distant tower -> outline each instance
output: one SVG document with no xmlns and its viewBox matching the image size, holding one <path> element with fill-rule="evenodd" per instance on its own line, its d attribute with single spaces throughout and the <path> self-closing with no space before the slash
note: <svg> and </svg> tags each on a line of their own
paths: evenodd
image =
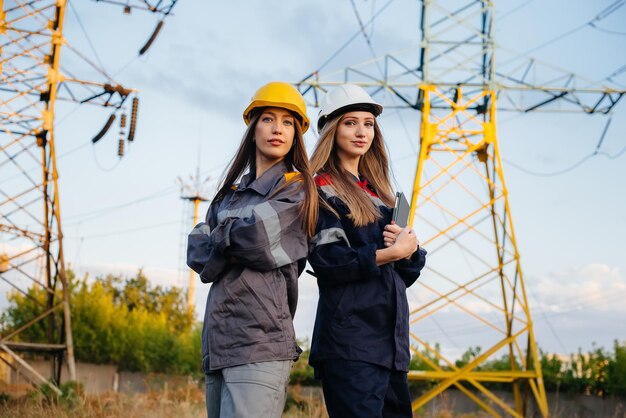
<svg viewBox="0 0 626 418">
<path fill-rule="evenodd" d="M 207 188 L 210 177 L 206 177 L 204 180 L 200 180 L 200 178 L 199 164 L 195 176 L 190 176 L 189 181 L 185 183 L 179 176 L 177 182 L 181 187 L 181 199 L 193 203 L 193 220 L 192 227 L 198 223 L 198 213 L 200 203 L 211 200 L 207 196 Z M 193 310 L 194 306 L 194 294 L 196 274 L 190 268 L 189 273 L 189 283 L 187 295 L 187 305 L 190 310 Z"/>
</svg>

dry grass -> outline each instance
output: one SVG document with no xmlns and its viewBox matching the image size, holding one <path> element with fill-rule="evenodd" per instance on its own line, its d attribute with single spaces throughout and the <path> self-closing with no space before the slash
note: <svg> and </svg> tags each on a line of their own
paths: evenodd
<svg viewBox="0 0 626 418">
<path fill-rule="evenodd" d="M 127 418 L 206 418 L 204 391 L 194 384 L 172 390 L 154 391 L 143 393 L 126 394 L 120 393 L 110 393 L 99 395 L 91 395 L 77 394 L 73 397 L 52 399 L 39 392 L 32 392 L 26 395 L 15 398 L 0 400 L 0 417 L 5 418 L 113 418 L 121 417 Z M 296 386 L 289 389 L 289 410 L 283 415 L 287 418 L 328 418 L 319 388 L 303 388 Z"/>
<path fill-rule="evenodd" d="M 76 394 L 72 396 L 52 400 L 40 392 L 33 392 L 18 398 L 0 398 L 0 418 L 115 418 L 119 417 L 138 418 L 206 418 L 203 388 L 190 384 L 173 389 L 130 394 L 110 393 L 99 395 Z M 290 387 L 287 402 L 287 411 L 283 414 L 283 418 L 328 418 L 320 387 L 303 387 L 296 385 Z M 413 416 L 421 418 L 482 418 L 488 416 L 484 411 L 465 414 L 454 413 L 455 405 L 448 397 L 442 397 L 434 409 L 418 411 Z M 621 409 L 611 418 L 626 417 Z"/>
<path fill-rule="evenodd" d="M 117 417 L 140 418 L 164 418 L 168 417 L 185 418 L 206 417 L 204 398 L 204 392 L 196 387 L 190 386 L 185 388 L 155 392 L 131 394 L 119 394 L 113 393 L 88 396 L 80 395 L 72 399 L 58 399 L 52 401 L 39 392 L 30 394 L 21 398 L 6 400 L 0 407 L 0 416 L 8 418 L 23 418 L 27 417 L 40 418 L 112 418 Z"/>
<path fill-rule="evenodd" d="M 328 418 L 328 416 L 323 400 L 322 392 L 320 387 L 303 387 L 299 385 L 294 385 L 289 387 L 286 408 L 287 406 L 287 410 L 283 415 L 284 418 Z"/>
</svg>

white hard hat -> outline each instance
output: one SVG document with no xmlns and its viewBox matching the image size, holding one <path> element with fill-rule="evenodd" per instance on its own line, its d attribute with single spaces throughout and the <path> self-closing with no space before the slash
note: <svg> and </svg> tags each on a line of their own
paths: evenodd
<svg viewBox="0 0 626 418">
<path fill-rule="evenodd" d="M 382 105 L 373 100 L 371 96 L 360 86 L 352 84 L 343 84 L 329 92 L 324 96 L 321 102 L 318 123 L 318 132 L 320 132 L 327 120 L 339 115 L 350 111 L 361 110 L 369 111 L 376 116 L 380 115 L 383 109 Z"/>
</svg>

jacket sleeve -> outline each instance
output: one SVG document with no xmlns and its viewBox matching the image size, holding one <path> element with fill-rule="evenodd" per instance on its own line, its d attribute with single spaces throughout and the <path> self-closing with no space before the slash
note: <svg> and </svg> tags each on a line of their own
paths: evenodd
<svg viewBox="0 0 626 418">
<path fill-rule="evenodd" d="M 273 195 L 267 200 L 255 205 L 252 209 L 250 216 L 241 218 L 229 217 L 220 222 L 210 233 L 210 244 L 217 251 L 233 262 L 260 271 L 266 271 L 274 269 L 290 264 L 306 257 L 308 251 L 307 238 L 299 213 L 300 207 L 304 194 L 301 181 L 294 181 Z"/>
<path fill-rule="evenodd" d="M 373 243 L 357 248 L 351 247 L 340 219 L 325 208 L 320 207 L 316 233 L 310 244 L 309 262 L 313 268 L 320 287 L 328 287 L 340 285 L 360 280 L 366 280 L 380 276 L 381 271 L 376 262 L 376 255 L 377 245 Z"/>
<path fill-rule="evenodd" d="M 195 226 L 188 237 L 187 256 L 187 265 L 199 275 L 202 282 L 207 283 L 216 281 L 218 277 L 225 269 L 227 265 L 227 260 L 225 256 L 217 251 L 211 240 L 211 229 L 209 225 L 210 220 L 214 218 L 215 205 L 212 203 L 207 214 L 206 222 L 202 222 Z"/>
<path fill-rule="evenodd" d="M 394 263 L 394 267 L 397 272 L 405 283 L 407 288 L 413 284 L 419 277 L 421 271 L 425 265 L 427 251 L 420 246 L 417 251 L 414 252 L 410 259 L 399 260 Z"/>
</svg>

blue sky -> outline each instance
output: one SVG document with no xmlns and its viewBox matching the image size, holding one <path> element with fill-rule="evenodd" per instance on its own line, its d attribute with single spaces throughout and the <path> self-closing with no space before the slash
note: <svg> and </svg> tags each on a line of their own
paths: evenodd
<svg viewBox="0 0 626 418">
<path fill-rule="evenodd" d="M 210 176 L 210 192 L 238 143 L 245 127 L 240 116 L 254 90 L 270 80 L 297 81 L 317 68 L 357 31 L 358 24 L 350 1 L 266 2 L 205 2 L 181 0 L 146 57 L 134 58 L 157 22 L 153 16 L 136 11 L 128 17 L 116 6 L 73 0 L 74 8 L 67 11 L 65 37 L 91 59 L 102 61 L 108 73 L 125 86 L 139 89 L 140 105 L 136 140 L 121 162 L 116 156 L 117 142 L 116 127 L 94 147 L 89 140 L 99 130 L 109 113 L 86 106 L 59 105 L 57 117 L 57 141 L 66 260 L 81 274 L 121 273 L 129 276 L 141 267 L 156 284 L 186 286 L 187 272 L 181 272 L 181 244 L 190 226 L 175 180 L 195 173 L 198 162 L 203 177 Z M 594 151 L 607 120 L 606 116 L 578 114 L 521 114 L 501 112 L 498 128 L 511 207 L 539 345 L 545 350 L 560 353 L 590 348 L 592 341 L 609 348 L 614 339 L 626 340 L 626 309 L 621 302 L 626 295 L 626 245 L 622 242 L 626 228 L 625 157 L 611 159 L 599 154 L 566 174 L 548 177 L 530 175 L 515 166 L 544 174 L 567 168 Z M 496 1 L 496 41 L 498 46 L 523 53 L 588 22 L 613 1 L 502 1 Z M 626 37 L 587 26 L 532 52 L 532 56 L 597 82 L 626 64 Z M 377 55 L 419 46 L 419 1 L 395 0 L 377 19 L 369 33 Z M 398 187 L 408 193 L 417 157 L 410 157 L 418 147 L 419 115 L 414 110 L 384 112 L 380 120 L 387 139 Z M 295 325 L 300 339 L 311 336 L 317 290 L 313 279 L 305 275 L 301 277 L 301 297 Z M 619 102 L 600 150 L 614 156 L 626 146 L 626 104 Z M 372 58 L 363 36 L 359 36 L 321 70 L 323 75 Z M 104 80 L 65 50 L 61 61 L 84 79 Z M 626 6 L 597 24 L 604 30 L 623 31 Z M 387 2 L 354 0 L 361 17 L 366 20 Z M 197 281 L 196 306 L 200 318 L 208 288 Z M 478 345 L 460 332 L 455 339 L 459 346 Z M 505 63 L 511 55 L 503 49 L 496 54 L 496 61 Z M 445 344 L 447 337 L 434 331 L 428 338 Z M 306 134 L 309 149 L 315 141 L 314 133 Z M 97 53 L 92 51 L 74 9 Z M 614 80 L 626 86 L 625 72 Z"/>
</svg>

